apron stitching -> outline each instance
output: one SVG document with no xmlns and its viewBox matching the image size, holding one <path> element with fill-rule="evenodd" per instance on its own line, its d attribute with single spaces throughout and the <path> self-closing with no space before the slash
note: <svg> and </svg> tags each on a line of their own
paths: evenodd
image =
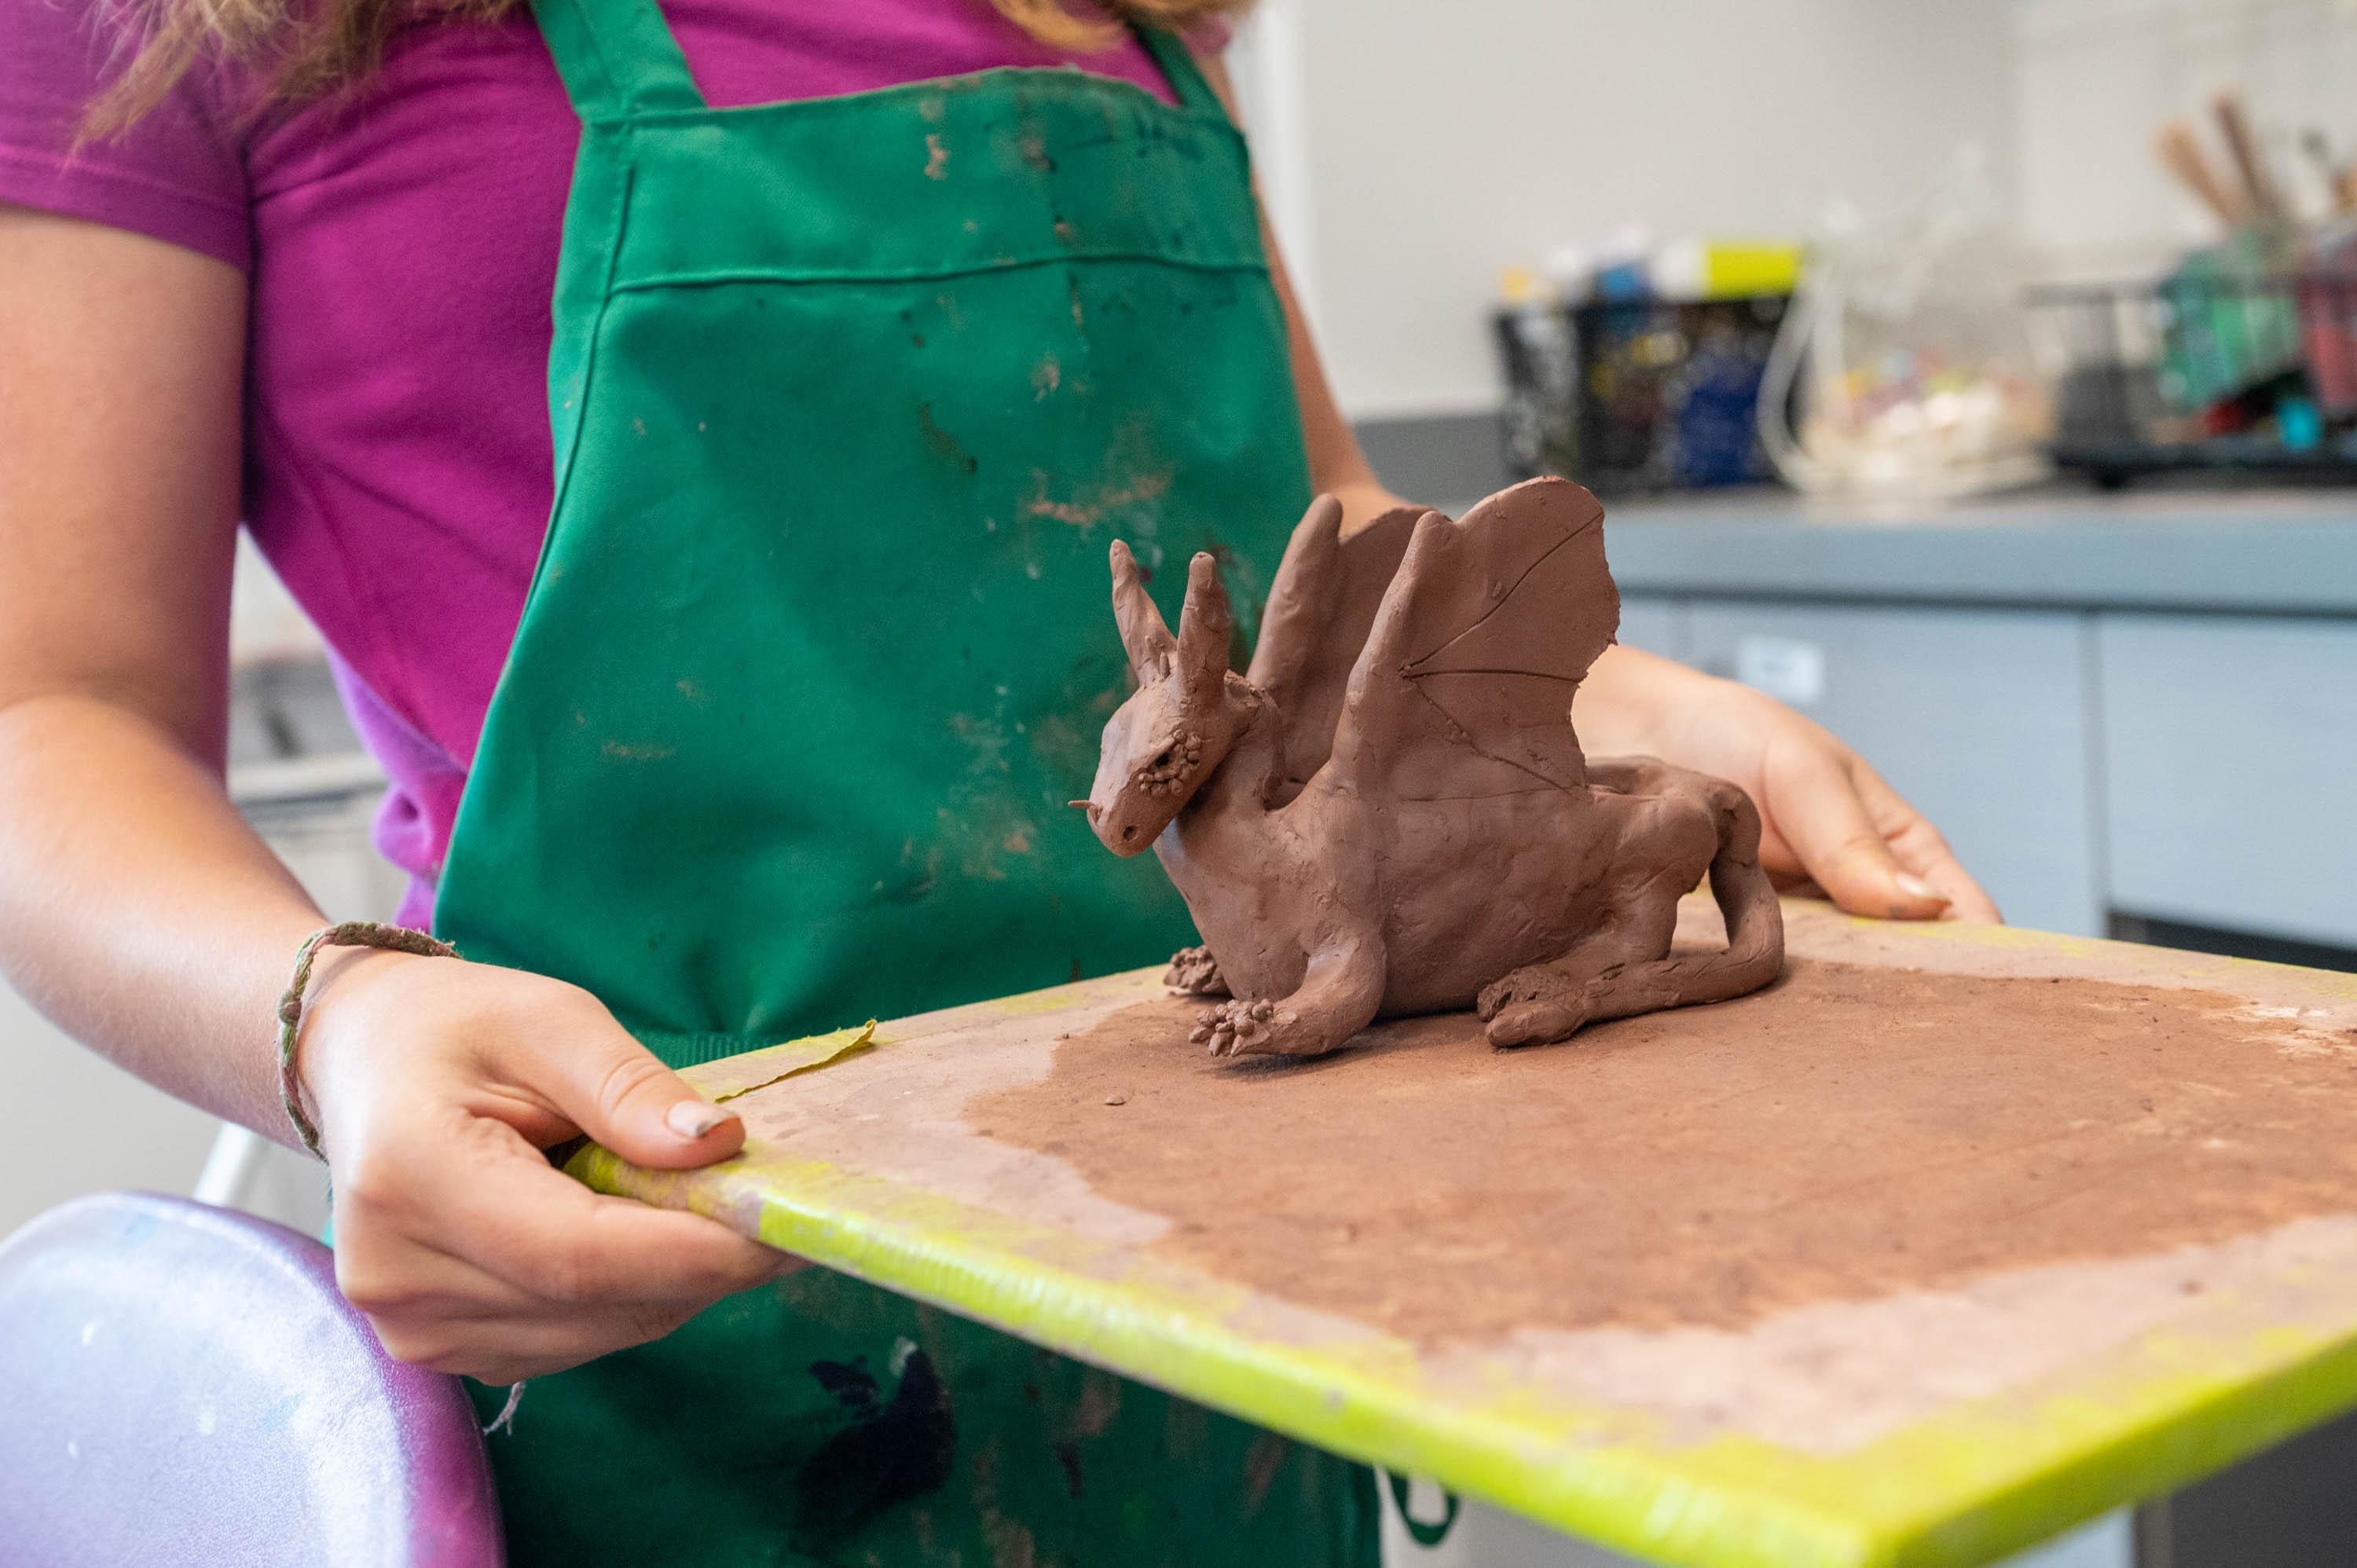
<svg viewBox="0 0 2357 1568">
<path fill-rule="evenodd" d="M 622 160 L 611 215 L 603 231 L 608 238 L 605 279 L 601 280 L 599 304 L 590 322 L 569 399 L 572 417 L 565 439 L 564 464 L 553 496 L 547 529 L 548 542 L 553 542 L 578 464 L 581 448 L 580 436 L 586 415 L 603 326 L 618 290 L 615 283 L 635 177 L 635 165 L 626 157 Z"/>
<path fill-rule="evenodd" d="M 888 272 L 803 273 L 747 269 L 700 274 L 674 274 L 610 284 L 608 293 L 617 295 L 681 287 L 719 286 L 736 284 L 826 285 L 941 281 L 1079 263 L 1133 263 L 1167 266 L 1190 272 L 1265 274 L 1268 270 L 1265 259 L 1211 260 L 1177 257 L 1134 251 L 1066 252 L 1016 259 L 986 265 Z"/>
<path fill-rule="evenodd" d="M 1245 140 L 1241 131 L 1216 107 L 1206 109 L 1166 101 L 1135 82 L 1069 67 L 996 67 L 983 71 L 928 79 L 858 91 L 747 104 L 635 110 L 626 107 L 580 116 L 586 126 L 633 123 L 658 129 L 691 124 L 703 120 L 740 120 L 773 114 L 796 113 L 812 119 L 826 113 L 861 111 L 888 98 L 942 92 L 946 83 L 985 82 L 1017 77 L 1037 78 L 1060 91 L 1075 89 L 1086 93 L 1107 91 L 1118 96 L 1134 95 L 1151 108 L 1241 145 Z"/>
</svg>

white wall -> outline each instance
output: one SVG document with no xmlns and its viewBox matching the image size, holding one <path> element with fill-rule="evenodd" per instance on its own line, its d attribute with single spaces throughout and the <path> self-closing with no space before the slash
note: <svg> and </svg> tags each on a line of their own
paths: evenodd
<svg viewBox="0 0 2357 1568">
<path fill-rule="evenodd" d="M 1835 193 L 1872 209 L 1894 203 L 1939 175 L 1960 142 L 1980 142 L 2009 181 L 2014 134 L 2010 10 L 2002 0 L 1263 0 L 1269 11 L 1241 39 L 1238 70 L 1250 114 L 1275 134 L 1255 146 L 1280 235 L 1292 251 L 1346 411 L 1355 417 L 1487 409 L 1498 395 L 1485 319 L 1503 266 L 1531 263 L 1564 241 L 1595 241 L 1634 220 L 1665 239 L 1691 233 L 1800 232 Z"/>
<path fill-rule="evenodd" d="M 219 1123 L 129 1076 L 56 1031 L 11 990 L 0 984 L 0 1103 L 8 1106 L 8 1134 L 0 1141 L 0 1236 L 46 1209 L 86 1192 L 106 1188 L 145 1188 L 186 1195 L 194 1184 Z"/>
<path fill-rule="evenodd" d="M 2164 176 L 2152 150 L 2157 126 L 2170 116 L 2192 117 L 2222 172 L 2229 169 L 2207 114 L 2212 93 L 2239 87 L 2264 134 L 2272 131 L 2276 168 L 2287 172 L 2295 161 L 2287 133 L 2300 124 L 2325 129 L 2343 159 L 2357 150 L 2357 7 L 2346 0 L 2013 0 L 2018 91 L 2021 212 L 2027 232 L 2071 272 L 2139 275 L 2169 252 L 2214 237 L 2214 228 Z"/>
<path fill-rule="evenodd" d="M 221 1122 L 124 1072 L 65 1036 L 0 983 L 0 1105 L 8 1108 L 8 1135 L 0 1141 L 0 1237 L 57 1203 L 99 1189 L 141 1188 L 187 1196 L 194 1188 Z M 401 880 L 375 854 L 366 836 L 373 796 L 361 790 L 344 801 L 274 813 L 263 825 L 273 846 L 322 906 L 337 918 L 386 918 L 401 890 Z M 327 1216 L 325 1174 L 316 1162 L 272 1145 L 260 1160 L 239 1199 L 240 1208 L 315 1232 Z M 256 1017 L 250 1047 L 261 1058 L 274 1050 L 272 1018 Z"/>
</svg>

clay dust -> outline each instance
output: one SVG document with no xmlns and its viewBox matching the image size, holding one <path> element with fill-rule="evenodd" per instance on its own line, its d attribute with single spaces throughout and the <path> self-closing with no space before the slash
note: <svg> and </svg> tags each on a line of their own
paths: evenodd
<svg viewBox="0 0 2357 1568">
<path fill-rule="evenodd" d="M 1800 1306 L 1955 1287 L 2002 1271 L 2147 1255 L 2249 1236 L 2309 1217 L 2357 1212 L 2357 1035 L 2261 1014 L 2229 994 L 2101 981 L 1939 974 L 1797 959 L 1772 991 L 1729 1003 L 1592 1026 L 1566 1045 L 1501 1052 L 1468 1014 L 1383 1023 L 1332 1057 L 1215 1060 L 1187 1041 L 1199 1004 L 1182 997 L 1134 1005 L 1061 1042 L 1045 1080 L 974 1099 L 965 1113 L 999 1141 L 1059 1157 L 1103 1197 L 1170 1222 L 1154 1250 L 1248 1287 L 1434 1346 L 1491 1341 L 1517 1331 L 1737 1329 Z"/>
</svg>

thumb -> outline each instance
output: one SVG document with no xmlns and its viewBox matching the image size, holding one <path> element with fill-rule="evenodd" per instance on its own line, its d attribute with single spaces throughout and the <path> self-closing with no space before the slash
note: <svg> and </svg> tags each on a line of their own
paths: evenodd
<svg viewBox="0 0 2357 1568">
<path fill-rule="evenodd" d="M 1845 911 L 1858 915 L 1898 919 L 1938 918 L 1950 901 L 1926 882 L 1901 867 L 1871 818 L 1851 775 L 1831 758 L 1813 757 L 1796 771 L 1807 776 L 1791 779 L 1777 803 L 1777 825 L 1811 878 Z"/>
<path fill-rule="evenodd" d="M 702 1166 L 736 1155 L 744 1144 L 745 1130 L 740 1117 L 704 1098 L 618 1026 L 609 1026 L 590 1041 L 577 1038 L 547 1054 L 554 1074 L 543 1086 L 559 1112 L 588 1136 L 631 1163 L 657 1169 Z"/>
<path fill-rule="evenodd" d="M 1935 919 L 1949 908 L 1950 900 L 1926 882 L 1901 868 L 1878 834 L 1868 838 L 1844 840 L 1819 864 L 1804 851 L 1801 852 L 1813 879 L 1842 909 L 1851 914 L 1896 919 Z"/>
</svg>

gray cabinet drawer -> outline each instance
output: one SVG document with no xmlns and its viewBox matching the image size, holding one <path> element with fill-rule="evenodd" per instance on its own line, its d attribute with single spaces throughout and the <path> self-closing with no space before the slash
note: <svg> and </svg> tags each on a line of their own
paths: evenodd
<svg viewBox="0 0 2357 1568">
<path fill-rule="evenodd" d="M 1618 639 L 1624 645 L 1681 661 L 1686 657 L 1686 607 L 1677 600 L 1654 596 L 1632 595 L 1623 596 Z"/>
<path fill-rule="evenodd" d="M 2357 946 L 2357 621 L 2106 615 L 2098 624 L 2110 886 L 2114 906 L 2128 912 L 2324 942 Z"/>
<path fill-rule="evenodd" d="M 1749 601 L 1697 600 L 1691 606 L 1689 659 L 1707 671 L 1745 680 L 1807 714 L 1849 743 L 1941 830 L 2014 924 L 2084 935 L 2101 932 L 2104 909 L 2097 882 L 2084 621 L 2072 613 L 1780 606 Z"/>
</svg>

